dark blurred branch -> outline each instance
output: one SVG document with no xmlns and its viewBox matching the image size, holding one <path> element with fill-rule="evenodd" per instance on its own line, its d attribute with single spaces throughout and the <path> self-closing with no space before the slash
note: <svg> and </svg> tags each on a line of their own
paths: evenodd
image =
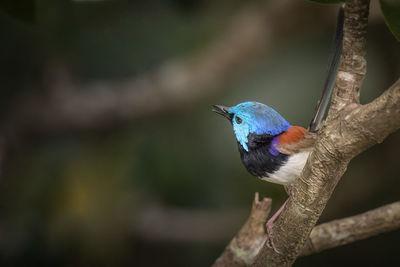
<svg viewBox="0 0 400 267">
<path fill-rule="evenodd" d="M 22 98 L 14 108 L 5 124 L 7 131 L 12 133 L 29 131 L 38 132 L 48 132 L 64 130 L 81 130 L 108 127 L 115 124 L 126 123 L 138 118 L 170 109 L 181 108 L 221 90 L 233 78 L 237 79 L 247 71 L 250 62 L 257 60 L 259 55 L 284 38 L 293 38 L 302 31 L 308 31 L 320 27 L 321 23 L 314 22 L 328 21 L 326 12 L 331 11 L 316 5 L 310 4 L 306 5 L 300 1 L 283 0 L 279 1 L 252 2 L 246 7 L 240 9 L 239 13 L 234 16 L 228 28 L 213 42 L 202 51 L 190 58 L 174 59 L 168 61 L 153 72 L 122 81 L 99 81 L 95 83 L 85 83 L 71 79 L 67 73 L 63 73 L 62 66 L 60 74 L 48 78 L 45 84 L 46 93 L 33 95 Z M 301 15 L 303 10 L 309 12 L 313 8 L 318 9 L 313 20 Z M 282 21 L 282 17 L 290 18 Z M 50 66 L 52 70 L 58 66 Z"/>
<path fill-rule="evenodd" d="M 185 242 L 189 243 L 208 242 L 219 242 L 227 240 L 232 236 L 232 232 L 236 232 L 242 222 L 245 220 L 247 211 L 245 210 L 193 210 L 159 206 L 145 206 L 142 210 L 134 214 L 132 232 L 134 236 L 153 242 Z"/>
</svg>

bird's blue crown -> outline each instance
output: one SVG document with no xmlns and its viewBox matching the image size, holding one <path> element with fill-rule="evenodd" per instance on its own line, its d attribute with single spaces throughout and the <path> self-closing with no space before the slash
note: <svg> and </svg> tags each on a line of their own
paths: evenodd
<svg viewBox="0 0 400 267">
<path fill-rule="evenodd" d="M 241 144 L 246 151 L 248 151 L 248 135 L 252 133 L 257 134 L 267 134 L 272 136 L 277 135 L 288 130 L 290 125 L 280 114 L 270 107 L 264 104 L 252 101 L 248 101 L 229 108 L 228 113 L 232 115 L 232 122 L 237 141 Z"/>
</svg>

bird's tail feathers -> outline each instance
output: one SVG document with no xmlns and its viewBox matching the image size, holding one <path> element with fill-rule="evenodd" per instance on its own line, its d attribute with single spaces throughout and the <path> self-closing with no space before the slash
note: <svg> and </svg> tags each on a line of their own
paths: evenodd
<svg viewBox="0 0 400 267">
<path fill-rule="evenodd" d="M 316 132 L 317 129 L 325 114 L 333 91 L 334 83 L 337 73 L 340 58 L 342 51 L 343 34 L 344 14 L 344 4 L 341 4 L 339 11 L 337 22 L 335 37 L 333 42 L 332 51 L 329 61 L 327 76 L 324 85 L 321 98 L 318 102 L 315 110 L 315 114 L 310 124 L 309 129 L 310 132 Z"/>
</svg>

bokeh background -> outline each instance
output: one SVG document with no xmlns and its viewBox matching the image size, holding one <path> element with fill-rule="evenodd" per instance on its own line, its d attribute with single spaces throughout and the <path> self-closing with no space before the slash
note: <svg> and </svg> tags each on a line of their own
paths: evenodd
<svg viewBox="0 0 400 267">
<path fill-rule="evenodd" d="M 305 0 L 278 1 L 178 0 L 131 1 L 124 0 L 87 1 L 22 0 L 18 1 L 2 1 L 0 15 L 0 160 L 0 266 L 210 266 L 247 218 L 255 191 L 272 198 L 275 210 L 285 200 L 286 194 L 281 186 L 259 181 L 246 172 L 240 161 L 236 143 L 229 122 L 211 112 L 211 104 L 233 105 L 246 100 L 255 100 L 272 106 L 293 124 L 307 126 L 311 118 L 324 81 L 336 17 L 337 6 L 316 4 Z M 398 200 L 400 184 L 399 156 L 400 132 L 353 160 L 337 188 L 321 218 L 321 222 L 352 215 Z M 398 78 L 400 73 L 400 47 L 383 22 L 376 1 L 372 1 L 371 17 L 368 32 L 368 72 L 362 93 L 362 102 L 366 103 L 380 94 Z M 399 266 L 400 231 L 396 231 L 298 260 L 294 266 Z"/>
</svg>

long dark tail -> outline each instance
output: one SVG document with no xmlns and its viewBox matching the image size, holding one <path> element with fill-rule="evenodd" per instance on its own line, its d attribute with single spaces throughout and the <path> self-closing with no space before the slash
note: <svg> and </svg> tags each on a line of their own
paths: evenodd
<svg viewBox="0 0 400 267">
<path fill-rule="evenodd" d="M 322 95 L 318 102 L 315 110 L 315 114 L 310 124 L 309 129 L 310 132 L 315 132 L 317 129 L 325 114 L 333 91 L 334 83 L 336 76 L 339 62 L 342 51 L 343 34 L 344 12 L 344 3 L 340 7 L 337 22 L 335 37 L 333 43 L 331 55 L 329 61 L 329 66 L 326 79 L 324 85 Z"/>
</svg>

